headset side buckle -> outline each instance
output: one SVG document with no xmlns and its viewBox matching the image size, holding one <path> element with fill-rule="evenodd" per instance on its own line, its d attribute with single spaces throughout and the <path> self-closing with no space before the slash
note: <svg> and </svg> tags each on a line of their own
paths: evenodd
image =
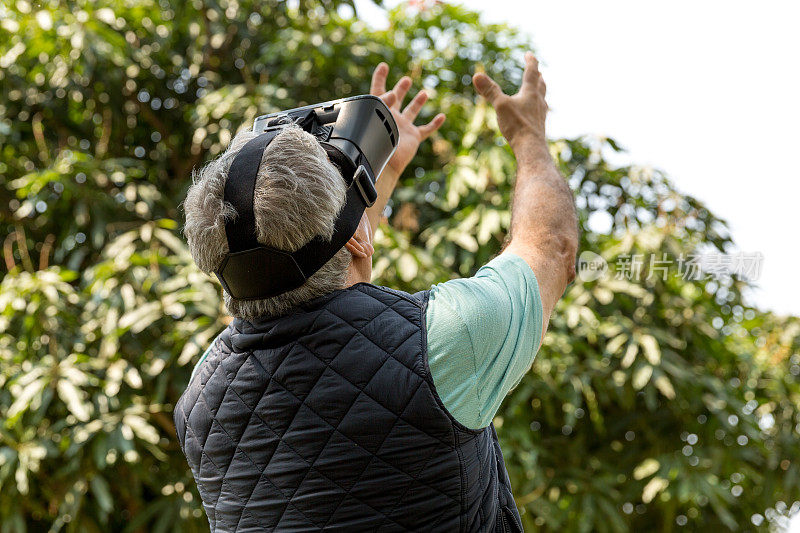
<svg viewBox="0 0 800 533">
<path fill-rule="evenodd" d="M 360 165 L 354 174 L 353 179 L 360 195 L 367 207 L 371 207 L 376 202 L 378 194 L 374 184 L 369 175 L 369 174 L 364 165 Z"/>
</svg>

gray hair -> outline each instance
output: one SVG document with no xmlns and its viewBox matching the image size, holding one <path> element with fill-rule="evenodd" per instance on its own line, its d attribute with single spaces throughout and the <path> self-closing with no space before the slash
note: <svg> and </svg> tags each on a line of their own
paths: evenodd
<svg viewBox="0 0 800 533">
<path fill-rule="evenodd" d="M 294 125 L 277 135 L 264 152 L 257 176 L 254 197 L 254 210 L 258 242 L 281 250 L 296 251 L 318 234 L 331 239 L 337 215 L 345 203 L 346 187 L 339 171 L 313 136 Z M 225 152 L 192 175 L 193 183 L 188 191 L 184 206 L 186 221 L 184 230 L 193 260 L 203 272 L 210 273 L 219 267 L 228 250 L 225 222 L 237 216 L 232 204 L 224 201 L 224 186 L 231 163 L 240 149 L 256 135 L 251 130 L 238 133 Z M 280 316 L 306 301 L 344 287 L 352 255 L 344 247 L 300 287 L 274 297 L 258 300 L 236 300 L 223 290 L 225 303 L 230 315 L 248 320 L 260 317 Z"/>
</svg>

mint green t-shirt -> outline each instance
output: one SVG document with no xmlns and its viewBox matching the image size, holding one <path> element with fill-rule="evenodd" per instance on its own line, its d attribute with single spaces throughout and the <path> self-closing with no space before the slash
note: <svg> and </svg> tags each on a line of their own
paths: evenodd
<svg viewBox="0 0 800 533">
<path fill-rule="evenodd" d="M 531 366 L 541 341 L 543 312 L 538 283 L 530 266 L 516 254 L 504 253 L 485 265 L 471 278 L 455 279 L 431 287 L 426 316 L 426 326 L 428 338 L 428 360 L 434 382 L 444 405 L 461 424 L 474 429 L 485 427 L 490 423 L 508 392 L 516 386 Z"/>
<path fill-rule="evenodd" d="M 506 252 L 486 264 L 472 278 L 454 279 L 431 287 L 426 314 L 426 328 L 428 343 L 428 360 L 435 386 L 444 405 L 457 421 L 470 428 L 477 429 L 488 426 L 508 392 L 516 386 L 531 366 L 541 341 L 543 312 L 538 283 L 530 266 L 518 255 Z M 213 342 L 195 367 L 195 372 L 207 355 Z"/>
</svg>

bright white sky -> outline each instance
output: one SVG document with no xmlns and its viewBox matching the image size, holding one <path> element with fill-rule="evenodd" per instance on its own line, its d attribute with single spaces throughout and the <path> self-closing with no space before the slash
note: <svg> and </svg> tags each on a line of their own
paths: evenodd
<svg viewBox="0 0 800 533">
<path fill-rule="evenodd" d="M 665 171 L 682 191 L 703 200 L 712 211 L 728 221 L 740 251 L 764 254 L 762 274 L 752 300 L 760 307 L 787 314 L 800 315 L 800 221 L 800 59 L 800 2 L 768 0 L 755 4 L 715 0 L 656 3 L 629 0 L 597 1 L 463 0 L 464 5 L 484 12 L 485 21 L 511 23 L 532 36 L 548 88 L 550 137 L 596 134 L 611 136 L 628 149 L 630 162 L 654 166 Z M 385 14 L 366 1 L 356 0 L 360 16 L 375 26 L 385 25 Z M 386 0 L 387 6 L 397 5 L 397 0 Z"/>
</svg>

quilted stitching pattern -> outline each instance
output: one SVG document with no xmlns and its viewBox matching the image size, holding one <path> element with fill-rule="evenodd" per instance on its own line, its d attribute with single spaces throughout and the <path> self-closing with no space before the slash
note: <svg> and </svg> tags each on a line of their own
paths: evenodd
<svg viewBox="0 0 800 533">
<path fill-rule="evenodd" d="M 343 531 L 490 530 L 498 522 L 498 462 L 492 430 L 477 432 L 460 429 L 440 405 L 426 366 L 421 304 L 416 297 L 367 284 L 360 284 L 313 301 L 290 316 L 250 323 L 237 319 L 230 325 L 202 365 L 175 408 L 177 435 L 197 482 L 212 531 L 250 532 L 334 529 Z"/>
</svg>

